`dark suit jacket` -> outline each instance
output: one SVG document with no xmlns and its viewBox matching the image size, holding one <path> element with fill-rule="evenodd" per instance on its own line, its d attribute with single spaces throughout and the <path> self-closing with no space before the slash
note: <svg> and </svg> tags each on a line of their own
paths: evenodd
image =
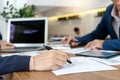
<svg viewBox="0 0 120 80">
<path fill-rule="evenodd" d="M 17 71 L 28 71 L 29 70 L 29 66 L 30 56 L 11 56 L 7 57 L 0 57 L 0 75 L 8 73 L 11 73 Z"/>
<path fill-rule="evenodd" d="M 102 19 L 95 30 L 88 34 L 82 37 L 77 37 L 77 38 L 80 43 L 79 45 L 82 46 L 80 45 L 85 45 L 89 42 L 95 39 L 101 39 L 101 40 L 105 39 L 107 35 L 110 35 L 111 39 L 112 40 L 105 40 L 103 44 L 103 49 L 106 50 L 120 50 L 120 38 L 119 40 L 113 28 L 112 23 L 113 17 L 111 16 L 111 12 L 114 5 L 115 4 L 110 4 L 112 5 L 108 6 L 104 15 L 102 18 Z"/>
<path fill-rule="evenodd" d="M 0 40 L 2 40 L 2 35 L 0 33 Z"/>
</svg>

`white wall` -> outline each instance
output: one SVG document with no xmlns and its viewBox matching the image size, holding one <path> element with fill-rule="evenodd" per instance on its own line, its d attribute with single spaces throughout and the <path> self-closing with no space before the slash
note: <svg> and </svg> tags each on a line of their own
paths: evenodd
<svg viewBox="0 0 120 80">
<path fill-rule="evenodd" d="M 14 0 L 16 8 L 17 7 L 18 8 L 22 8 L 27 1 L 28 0 Z"/>
<path fill-rule="evenodd" d="M 65 21 L 50 20 L 49 21 L 49 34 L 52 35 L 50 34 L 54 35 L 52 34 L 61 35 L 75 35 L 74 30 L 73 32 L 74 27 L 79 27 L 81 32 L 81 35 L 84 35 L 90 32 L 95 29 L 101 19 L 101 17 L 96 17 L 97 13 L 89 13 L 81 15 L 83 16 L 82 19 L 71 20 Z"/>
<path fill-rule="evenodd" d="M 86 7 L 90 5 L 90 3 L 95 4 L 97 5 L 92 7 L 102 7 L 104 5 L 105 7 L 106 1 L 108 3 L 112 0 L 28 0 L 27 3 L 29 4 L 33 4 L 43 6 L 78 6 L 82 7 L 82 6 Z"/>
<path fill-rule="evenodd" d="M 79 20 L 64 21 L 63 22 L 55 20 L 50 20 L 49 23 L 49 34 L 55 34 L 60 35 L 64 34 L 62 35 L 66 34 L 71 35 L 75 35 L 73 31 L 73 28 L 77 26 L 78 27 L 79 27 L 81 31 L 81 35 L 84 35 L 90 32 L 95 29 L 99 22 L 100 22 L 101 18 L 102 17 L 94 17 L 97 15 L 97 11 L 96 13 L 90 13 L 84 14 L 83 13 L 82 18 L 81 20 L 77 19 Z M 88 1 L 89 0 L 83 0 L 83 2 L 87 1 L 88 2 L 87 3 L 82 5 L 82 9 L 81 7 L 80 10 L 77 10 L 83 12 L 89 10 L 100 8 L 107 7 L 110 3 L 111 5 L 111 0 L 92 0 Z M 59 12 L 58 12 L 59 14 L 61 13 Z M 60 12 L 63 13 L 65 12 Z"/>
</svg>

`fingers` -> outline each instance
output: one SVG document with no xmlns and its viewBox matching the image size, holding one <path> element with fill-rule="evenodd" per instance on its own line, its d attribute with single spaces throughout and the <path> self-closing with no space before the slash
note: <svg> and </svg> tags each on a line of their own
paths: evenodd
<svg viewBox="0 0 120 80">
<path fill-rule="evenodd" d="M 66 53 L 59 50 L 57 50 L 56 51 L 54 50 L 53 52 L 55 52 L 56 55 L 55 55 L 55 60 L 56 61 L 55 64 L 58 64 L 58 65 L 63 66 L 63 65 L 61 65 L 62 62 L 64 65 L 69 58 L 69 55 Z M 59 64 L 60 63 L 60 64 Z"/>
<path fill-rule="evenodd" d="M 89 42 L 85 47 L 85 48 L 98 49 L 102 49 L 102 46 L 104 41 L 102 40 L 96 40 Z"/>
<path fill-rule="evenodd" d="M 65 40 L 61 40 L 61 42 L 63 45 L 67 44 L 67 41 Z"/>
<path fill-rule="evenodd" d="M 64 58 L 64 56 L 59 57 L 61 56 L 58 57 L 60 58 L 57 58 L 53 67 L 52 66 L 52 70 L 60 69 L 63 65 L 64 67 L 65 62 L 66 64 L 67 59 Z"/>
<path fill-rule="evenodd" d="M 92 47 L 92 42 L 90 42 L 83 48 L 90 48 L 91 45 Z"/>
<path fill-rule="evenodd" d="M 55 58 L 54 63 L 52 69 L 53 70 L 61 68 L 63 65 L 64 67 L 64 65 L 67 61 L 69 59 L 69 55 L 68 57 L 67 53 L 60 51 L 55 51 L 57 55 L 56 56 L 56 60 Z"/>
<path fill-rule="evenodd" d="M 63 65 L 64 67 L 64 65 L 66 62 L 67 61 L 57 60 L 56 63 L 53 68 L 56 69 L 58 69 L 62 67 Z"/>
<path fill-rule="evenodd" d="M 65 39 L 67 39 L 67 44 L 68 44 L 72 41 L 70 40 L 74 40 L 76 38 L 72 36 L 69 36 Z"/>
<path fill-rule="evenodd" d="M 13 46 L 13 44 L 11 43 L 6 43 L 6 45 Z"/>
<path fill-rule="evenodd" d="M 58 58 L 57 58 L 55 63 L 60 66 L 63 66 L 66 62 L 66 61 L 69 59 L 64 56 L 60 55 L 59 54 Z"/>
<path fill-rule="evenodd" d="M 16 46 L 12 45 L 12 43 L 4 42 L 6 41 L 1 41 L 1 49 L 12 49 Z"/>
<path fill-rule="evenodd" d="M 85 47 L 86 48 L 90 48 L 94 50 L 95 49 L 97 49 L 97 45 L 93 42 L 89 42 Z"/>
<path fill-rule="evenodd" d="M 65 36 L 64 40 L 61 40 L 61 42 L 65 47 L 67 43 L 69 45 L 71 46 L 69 47 L 77 47 L 78 46 L 78 42 L 75 38 L 74 36 Z"/>
<path fill-rule="evenodd" d="M 79 47 L 78 46 L 78 42 L 72 42 L 71 40 L 70 44 L 71 48 Z"/>
<path fill-rule="evenodd" d="M 61 68 L 61 66 L 57 65 L 54 66 L 54 68 L 53 66 L 51 70 L 56 70 Z"/>
<path fill-rule="evenodd" d="M 1 47 L 1 49 L 13 49 L 15 47 L 13 46 L 5 46 Z"/>
<path fill-rule="evenodd" d="M 69 44 L 71 40 L 75 39 L 75 37 L 73 36 L 65 36 L 65 39 L 60 41 L 62 42 L 60 43 L 65 44 Z"/>
<path fill-rule="evenodd" d="M 60 69 L 61 67 L 65 65 L 66 61 L 58 60 L 57 60 L 55 65 L 54 66 L 53 68 L 52 66 L 52 70 Z"/>
</svg>

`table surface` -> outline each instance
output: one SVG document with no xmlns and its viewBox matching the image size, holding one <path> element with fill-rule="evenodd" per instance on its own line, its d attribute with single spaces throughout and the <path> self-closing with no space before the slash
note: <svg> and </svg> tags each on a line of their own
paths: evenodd
<svg viewBox="0 0 120 80">
<path fill-rule="evenodd" d="M 114 70 L 104 71 L 88 72 L 82 73 L 77 73 L 65 75 L 59 76 L 54 75 L 51 71 L 37 72 L 38 71 L 24 72 L 14 72 L 13 76 L 13 80 L 120 80 L 120 66 L 113 66 L 119 69 L 118 70 Z"/>
</svg>

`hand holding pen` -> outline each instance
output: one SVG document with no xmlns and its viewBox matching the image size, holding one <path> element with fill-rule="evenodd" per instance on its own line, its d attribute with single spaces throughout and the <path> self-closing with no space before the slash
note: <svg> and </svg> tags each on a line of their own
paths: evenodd
<svg viewBox="0 0 120 80">
<path fill-rule="evenodd" d="M 46 46 L 44 47 L 48 50 L 52 50 L 53 48 L 49 46 Z M 73 63 L 69 60 L 66 61 L 70 64 L 71 64 Z"/>
<path fill-rule="evenodd" d="M 46 51 L 39 55 L 34 56 L 30 57 L 32 58 L 32 61 L 29 61 L 34 63 L 32 63 L 33 65 L 34 66 L 29 69 L 31 70 L 36 70 L 40 71 L 47 70 L 54 70 L 59 69 L 65 65 L 67 60 L 69 59 L 69 56 L 64 52 L 57 50 L 48 50 L 50 51 Z"/>
</svg>

